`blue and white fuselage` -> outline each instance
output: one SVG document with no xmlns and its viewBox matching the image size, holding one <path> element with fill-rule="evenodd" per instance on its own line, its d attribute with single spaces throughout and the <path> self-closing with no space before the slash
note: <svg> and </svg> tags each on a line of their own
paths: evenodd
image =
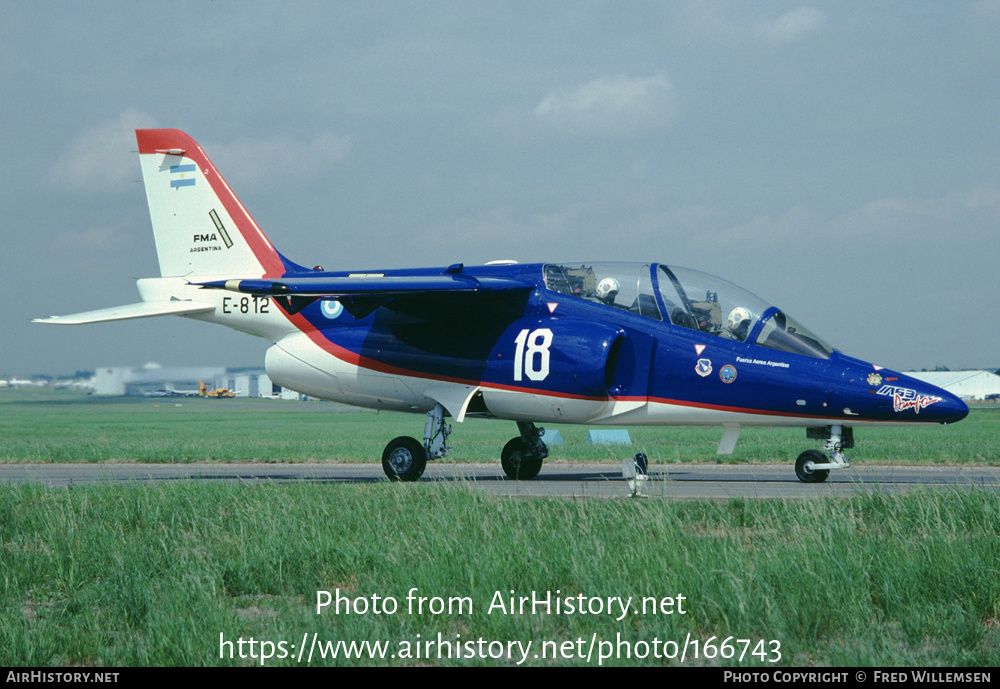
<svg viewBox="0 0 1000 689">
<path fill-rule="evenodd" d="M 731 450 L 741 426 L 797 426 L 809 428 L 811 437 L 826 437 L 832 464 L 818 451 L 796 463 L 801 480 L 825 480 L 828 469 L 847 465 L 840 448 L 851 447 L 851 427 L 868 424 L 951 423 L 969 413 L 961 399 L 927 383 L 841 354 L 785 313 L 732 283 L 703 273 L 658 263 L 586 262 L 443 267 L 411 270 L 328 271 L 302 268 L 278 253 L 192 138 L 176 130 L 138 130 L 137 137 L 162 277 L 140 280 L 141 304 L 48 319 L 44 322 L 83 323 L 172 314 L 218 323 L 267 338 L 266 370 L 273 382 L 305 394 L 365 407 L 428 414 L 423 443 L 400 437 L 388 445 L 382 461 L 389 477 L 418 479 L 427 459 L 445 454 L 446 417 L 482 416 L 517 421 L 520 434 L 503 451 L 504 470 L 514 478 L 534 477 L 546 453 L 537 422 L 631 425 L 718 425 L 728 428 L 719 451 Z"/>
<path fill-rule="evenodd" d="M 781 311 L 726 282 L 701 273 L 657 264 L 588 263 L 513 265 L 407 271 L 364 271 L 365 278 L 386 281 L 437 277 L 468 281 L 469 291 L 378 297 L 355 316 L 340 300 L 320 296 L 289 318 L 296 331 L 277 342 L 267 355 L 268 374 L 281 384 L 317 397 L 397 411 L 427 412 L 441 401 L 456 419 L 468 412 L 516 420 L 643 425 L 718 424 L 816 426 L 906 422 L 949 423 L 965 416 L 968 407 L 953 395 L 916 379 L 840 354 L 793 322 Z M 351 282 L 350 273 L 289 273 L 282 279 L 230 286 L 266 300 L 292 279 Z M 583 287 L 576 294 L 553 276 L 571 272 L 590 285 L 609 276 L 632 287 L 632 294 L 622 288 L 612 303 L 603 302 Z M 744 340 L 736 339 L 718 317 L 739 305 L 754 316 Z M 696 277 L 699 300 L 676 296 L 680 277 Z"/>
</svg>

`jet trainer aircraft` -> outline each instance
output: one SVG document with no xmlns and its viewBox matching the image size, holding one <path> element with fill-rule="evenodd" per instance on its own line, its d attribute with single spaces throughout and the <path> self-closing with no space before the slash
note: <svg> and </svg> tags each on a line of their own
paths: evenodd
<svg viewBox="0 0 1000 689">
<path fill-rule="evenodd" d="M 719 454 L 731 453 L 743 426 L 790 426 L 807 428 L 807 437 L 824 441 L 823 450 L 803 451 L 794 466 L 802 482 L 823 482 L 832 470 L 851 465 L 842 450 L 852 448 L 854 426 L 906 423 L 943 424 L 962 420 L 969 410 L 958 397 L 921 381 L 841 354 L 783 311 L 732 283 L 700 272 L 659 263 L 564 262 L 520 265 L 510 261 L 409 270 L 326 271 L 294 264 L 275 249 L 196 142 L 178 129 L 148 129 L 135 132 L 162 277 L 138 280 L 141 303 L 41 320 L 46 323 L 80 324 L 174 314 L 224 325 L 269 339 L 265 368 L 272 381 L 307 395 L 372 408 L 426 414 L 423 441 L 403 436 L 388 443 L 382 455 L 383 470 L 392 480 L 419 480 L 427 461 L 447 454 L 448 418 L 485 417 L 515 421 L 519 432 L 500 452 L 504 473 L 517 480 L 536 477 L 548 452 L 539 423 L 551 422 L 602 425 L 723 426 Z"/>
</svg>

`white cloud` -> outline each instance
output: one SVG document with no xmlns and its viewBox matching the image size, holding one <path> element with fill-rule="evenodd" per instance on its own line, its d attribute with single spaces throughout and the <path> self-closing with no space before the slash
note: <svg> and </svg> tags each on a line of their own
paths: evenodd
<svg viewBox="0 0 1000 689">
<path fill-rule="evenodd" d="M 768 252 L 778 247 L 790 245 L 800 239 L 814 235 L 821 220 L 805 206 L 797 205 L 778 217 L 768 216 L 760 216 L 744 224 L 722 230 L 714 234 L 714 240 L 719 246 L 730 247 L 758 247 Z"/>
<path fill-rule="evenodd" d="M 112 225 L 104 225 L 85 228 L 70 228 L 59 231 L 53 236 L 53 248 L 60 249 L 66 249 L 74 252 L 81 251 L 116 249 L 122 246 L 135 236 L 135 230 L 134 223 L 125 221 Z"/>
<path fill-rule="evenodd" d="M 662 126 L 672 119 L 676 98 L 674 88 L 666 75 L 661 73 L 652 76 L 634 77 L 622 75 L 598 78 L 574 88 L 556 90 L 542 99 L 534 109 L 534 115 L 541 121 L 552 126 L 579 132 L 598 132 L 606 134 L 629 134 L 641 129 Z"/>
<path fill-rule="evenodd" d="M 1000 0 L 980 0 L 973 4 L 969 10 L 969 15 L 979 22 L 985 21 L 995 25 L 1000 22 Z"/>
<path fill-rule="evenodd" d="M 825 24 L 826 16 L 823 12 L 811 7 L 801 7 L 787 12 L 773 20 L 758 20 L 751 25 L 749 30 L 752 35 L 769 43 L 780 44 L 793 42 L 804 36 L 818 31 Z"/>
<path fill-rule="evenodd" d="M 114 119 L 84 131 L 69 143 L 51 168 L 51 179 L 59 186 L 88 193 L 133 191 L 135 181 L 141 179 L 134 129 L 159 127 L 153 116 L 131 107 Z M 223 145 L 202 143 L 206 152 L 222 173 L 229 181 L 245 187 L 256 187 L 290 181 L 299 182 L 315 176 L 333 163 L 343 160 L 349 151 L 349 140 L 324 131 L 307 141 L 287 135 L 263 139 L 242 138 Z"/>
<path fill-rule="evenodd" d="M 986 183 L 939 197 L 911 197 L 891 196 L 873 200 L 835 216 L 823 218 L 805 206 L 798 205 L 778 216 L 760 216 L 746 223 L 717 231 L 707 231 L 705 236 L 720 246 L 754 247 L 767 251 L 779 250 L 783 247 L 796 246 L 822 238 L 826 244 L 849 245 L 898 249 L 902 247 L 951 245 L 958 241 L 972 242 L 993 237 L 995 224 L 1000 218 L 1000 185 Z"/>
<path fill-rule="evenodd" d="M 131 183 L 141 176 L 138 163 L 135 129 L 158 126 L 153 117 L 135 108 L 129 108 L 113 120 L 105 122 L 82 132 L 66 146 L 64 151 L 51 167 L 51 179 L 58 186 L 91 192 L 119 192 L 131 189 Z"/>
<path fill-rule="evenodd" d="M 310 140 L 303 140 L 288 136 L 283 136 L 261 139 L 242 138 L 225 145 L 205 144 L 203 148 L 220 172 L 239 192 L 239 188 L 270 186 L 292 182 L 301 182 L 317 176 L 324 170 L 347 157 L 350 147 L 349 139 L 336 136 L 329 132 L 322 132 Z"/>
<path fill-rule="evenodd" d="M 586 211 L 576 206 L 533 211 L 501 204 L 423 227 L 419 232 L 409 232 L 395 241 L 412 254 L 427 252 L 438 257 L 435 261 L 455 262 L 463 261 L 469 264 L 480 264 L 489 261 L 511 259 L 523 262 L 545 260 L 554 258 L 567 259 L 568 255 L 577 258 L 587 241 L 581 234 L 581 228 L 585 223 Z"/>
<path fill-rule="evenodd" d="M 1000 186 L 993 184 L 983 184 L 969 189 L 951 194 L 945 200 L 950 204 L 970 212 L 984 211 L 996 219 L 1000 219 Z"/>
<path fill-rule="evenodd" d="M 1000 189 L 995 185 L 986 184 L 937 198 L 903 197 L 888 197 L 875 200 L 831 220 L 826 228 L 829 235 L 844 240 L 862 240 L 871 245 L 890 246 L 911 245 L 916 242 L 924 244 L 951 244 L 957 241 L 983 240 L 985 231 L 992 239 L 995 221 L 1000 218 Z"/>
<path fill-rule="evenodd" d="M 826 15 L 821 11 L 812 7 L 804 6 L 790 10 L 773 19 L 734 16 L 739 7 L 730 3 L 718 4 L 699 2 L 685 6 L 678 12 L 673 30 L 678 37 L 683 36 L 688 40 L 692 37 L 700 37 L 714 42 L 730 45 L 761 43 L 774 45 L 791 43 L 820 30 L 826 23 Z"/>
</svg>

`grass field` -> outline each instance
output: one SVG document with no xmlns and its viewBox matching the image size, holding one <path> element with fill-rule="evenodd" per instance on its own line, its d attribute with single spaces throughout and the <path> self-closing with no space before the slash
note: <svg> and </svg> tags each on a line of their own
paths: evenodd
<svg viewBox="0 0 1000 689">
<path fill-rule="evenodd" d="M 861 495 L 845 499 L 692 501 L 500 498 L 457 484 L 245 484 L 184 482 L 49 489 L 33 485 L 0 486 L 0 665 L 252 665 L 303 665 L 297 654 L 308 646 L 312 665 L 515 665 L 609 665 L 869 666 L 1000 666 L 1000 499 L 976 490 Z M 330 406 L 196 400 L 101 400 L 60 393 L 0 393 L 0 461 L 350 461 L 379 455 L 387 438 L 422 431 L 422 417 L 332 411 Z M 996 436 L 1000 414 L 991 407 L 974 410 L 965 422 L 944 428 L 858 430 L 855 457 L 864 462 L 999 463 Z M 713 460 L 719 429 L 631 429 L 635 442 L 661 462 Z M 746 430 L 731 461 L 784 462 L 813 444 L 799 431 Z M 514 427 L 504 422 L 472 422 L 455 427 L 455 460 L 491 461 Z M 513 614 L 490 605 L 513 596 L 545 595 L 606 606 L 599 612 Z M 556 460 L 614 459 L 615 450 L 587 448 L 584 428 L 560 427 L 568 445 L 553 452 Z M 355 601 L 350 612 L 316 614 L 317 591 L 337 592 Z M 387 647 L 355 647 L 361 658 L 345 658 L 349 649 L 317 643 L 384 642 Z M 672 599 L 673 615 L 638 607 L 643 601 Z M 627 613 L 608 614 L 608 598 L 633 597 Z M 374 613 L 375 596 L 398 603 L 395 612 Z M 409 609 L 407 595 L 425 596 L 423 612 Z"/>
<path fill-rule="evenodd" d="M 289 462 L 324 461 L 338 462 L 379 461 L 386 442 L 400 435 L 422 436 L 424 416 L 344 410 L 337 405 L 318 402 L 304 403 L 238 399 L 100 398 L 72 392 L 13 390 L 0 392 L 0 462 L 181 462 L 236 461 Z M 619 460 L 641 449 L 656 463 L 720 461 L 734 462 L 792 463 L 800 452 L 822 444 L 806 439 L 803 429 L 743 429 L 735 454 L 718 458 L 714 453 L 722 432 L 720 428 L 629 428 L 634 447 L 588 447 L 586 426 L 550 425 L 560 431 L 567 445 L 551 447 L 551 461 Z M 1000 464 L 1000 405 L 991 404 L 974 408 L 966 420 L 949 426 L 856 429 L 856 448 L 847 454 L 863 463 Z M 474 419 L 454 425 L 450 443 L 455 448 L 445 461 L 497 462 L 501 447 L 517 433 L 513 422 Z"/>
</svg>

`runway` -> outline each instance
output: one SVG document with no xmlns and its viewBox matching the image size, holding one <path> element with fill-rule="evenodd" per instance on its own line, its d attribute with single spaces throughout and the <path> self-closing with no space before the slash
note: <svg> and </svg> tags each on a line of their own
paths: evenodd
<svg viewBox="0 0 1000 689">
<path fill-rule="evenodd" d="M 677 499 L 781 498 L 798 499 L 877 492 L 896 493 L 919 488 L 943 490 L 983 489 L 1000 492 L 1000 467 L 965 467 L 857 466 L 835 473 L 823 484 L 804 484 L 798 481 L 790 465 L 747 465 L 675 464 L 653 466 L 642 494 L 648 498 Z M 260 463 L 150 464 L 111 463 L 105 464 L 0 464 L 0 483 L 35 483 L 58 488 L 96 484 L 149 483 L 168 481 L 223 481 L 253 483 L 306 481 L 315 483 L 348 484 L 374 483 L 386 480 L 380 464 L 274 464 Z M 631 493 L 618 465 L 591 463 L 546 463 L 536 480 L 515 482 L 506 478 L 498 464 L 430 464 L 420 483 L 462 483 L 500 496 L 588 498 L 627 498 Z"/>
</svg>

